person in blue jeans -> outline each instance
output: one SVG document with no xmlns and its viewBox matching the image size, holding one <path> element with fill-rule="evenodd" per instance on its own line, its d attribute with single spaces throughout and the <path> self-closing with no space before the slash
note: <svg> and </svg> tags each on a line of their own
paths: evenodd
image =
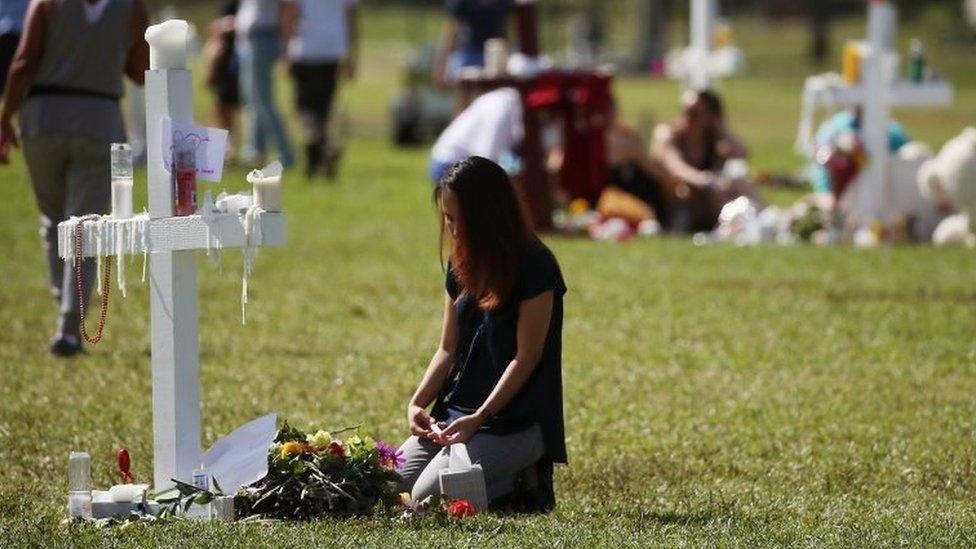
<svg viewBox="0 0 976 549">
<path fill-rule="evenodd" d="M 276 63 L 282 53 L 280 26 L 280 0 L 242 0 L 235 21 L 235 27 L 240 65 L 241 92 L 244 102 L 247 125 L 242 153 L 245 162 L 253 163 L 262 161 L 270 140 L 278 150 L 282 164 L 289 166 L 293 164 L 295 159 L 284 125 L 274 100 L 274 88 L 272 75 Z"/>
</svg>

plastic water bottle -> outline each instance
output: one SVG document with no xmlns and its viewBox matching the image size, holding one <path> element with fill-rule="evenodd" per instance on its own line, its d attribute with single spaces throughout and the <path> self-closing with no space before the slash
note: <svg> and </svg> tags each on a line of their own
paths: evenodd
<svg viewBox="0 0 976 549">
<path fill-rule="evenodd" d="M 915 83 L 920 83 L 924 80 L 926 63 L 925 61 L 924 48 L 922 43 L 918 38 L 913 38 L 910 42 L 909 80 Z"/>
<path fill-rule="evenodd" d="M 192 481 L 193 486 L 202 490 L 210 491 L 210 479 L 208 470 L 201 465 L 200 468 L 193 470 Z M 202 507 L 200 511 L 202 517 L 207 519 L 211 518 L 211 504 L 208 503 L 201 506 Z"/>
<path fill-rule="evenodd" d="M 71 452 L 69 456 L 68 481 L 69 488 L 68 501 L 69 517 L 92 518 L 91 466 L 90 457 L 87 452 Z"/>
<path fill-rule="evenodd" d="M 133 164 L 131 147 L 126 143 L 112 143 L 111 148 L 111 191 L 112 217 L 119 219 L 126 219 L 132 217 L 133 213 Z"/>
</svg>

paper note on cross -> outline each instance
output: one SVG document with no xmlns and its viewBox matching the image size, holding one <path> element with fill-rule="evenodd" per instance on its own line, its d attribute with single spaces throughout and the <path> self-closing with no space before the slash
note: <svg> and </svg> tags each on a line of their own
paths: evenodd
<svg viewBox="0 0 976 549">
<path fill-rule="evenodd" d="M 169 168 L 172 164 L 173 151 L 179 147 L 191 147 L 196 153 L 196 171 L 198 179 L 214 182 L 221 182 L 225 154 L 227 145 L 228 130 L 198 126 L 188 123 L 175 122 L 166 117 L 162 121 L 162 146 L 159 151 L 163 159 L 163 166 Z"/>
<path fill-rule="evenodd" d="M 82 225 L 81 254 L 88 257 L 121 253 L 148 254 L 150 267 L 151 345 L 153 408 L 154 487 L 158 493 L 173 486 L 171 478 L 190 483 L 193 470 L 201 464 L 200 385 L 197 286 L 198 252 L 216 246 L 221 248 L 278 245 L 285 242 L 284 214 L 268 212 L 251 213 L 260 220 L 248 226 L 258 228 L 259 235 L 248 235 L 243 214 L 233 213 L 174 217 L 174 187 L 162 154 L 148 154 L 149 217 L 118 220 L 106 217 Z M 170 120 L 175 128 L 192 127 L 192 78 L 183 58 L 182 63 L 172 63 L 170 68 L 153 68 L 146 72 L 147 144 L 148 151 L 162 151 L 164 141 L 173 134 L 164 129 L 164 120 Z M 75 254 L 70 237 L 77 226 L 77 219 L 59 224 L 60 255 L 70 260 Z M 139 238 L 132 238 L 133 230 L 141 231 Z M 164 58 L 154 51 L 153 60 Z"/>
</svg>

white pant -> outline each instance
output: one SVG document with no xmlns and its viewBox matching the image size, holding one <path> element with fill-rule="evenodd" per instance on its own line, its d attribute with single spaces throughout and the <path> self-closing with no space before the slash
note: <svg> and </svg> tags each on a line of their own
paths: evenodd
<svg viewBox="0 0 976 549">
<path fill-rule="evenodd" d="M 541 429 L 537 424 L 523 431 L 504 435 L 478 433 L 466 444 L 472 462 L 481 464 L 484 474 L 489 502 L 514 490 L 518 473 L 537 462 L 542 457 L 544 450 Z M 430 440 L 411 436 L 401 447 L 405 463 L 399 471 L 403 478 L 398 491 L 411 493 L 411 498 L 418 501 L 432 495 L 440 493 L 439 472 L 449 466 L 449 454 L 444 447 Z"/>
</svg>

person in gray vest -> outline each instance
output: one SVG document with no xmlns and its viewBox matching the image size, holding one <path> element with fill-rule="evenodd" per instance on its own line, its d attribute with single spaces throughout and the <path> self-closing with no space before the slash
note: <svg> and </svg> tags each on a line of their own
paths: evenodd
<svg viewBox="0 0 976 549">
<path fill-rule="evenodd" d="M 57 356 L 71 356 L 81 351 L 79 299 L 87 299 L 94 281 L 94 263 L 88 259 L 83 264 L 84 296 L 77 296 L 74 268 L 58 257 L 57 224 L 71 216 L 108 212 L 110 208 L 110 144 L 125 140 L 123 117 L 119 103 L 123 90 L 123 75 L 140 85 L 144 84 L 144 73 L 148 68 L 149 50 L 143 36 L 148 23 L 147 9 L 141 0 L 35 0 L 28 9 L 24 34 L 13 60 L 4 91 L 5 101 L 0 114 L 0 163 L 8 164 L 11 148 L 23 144 L 24 155 L 41 215 L 41 231 L 49 265 L 51 289 L 59 305 L 59 320 L 50 351 Z M 19 139 L 12 122 L 17 112 L 19 116 Z"/>
</svg>

